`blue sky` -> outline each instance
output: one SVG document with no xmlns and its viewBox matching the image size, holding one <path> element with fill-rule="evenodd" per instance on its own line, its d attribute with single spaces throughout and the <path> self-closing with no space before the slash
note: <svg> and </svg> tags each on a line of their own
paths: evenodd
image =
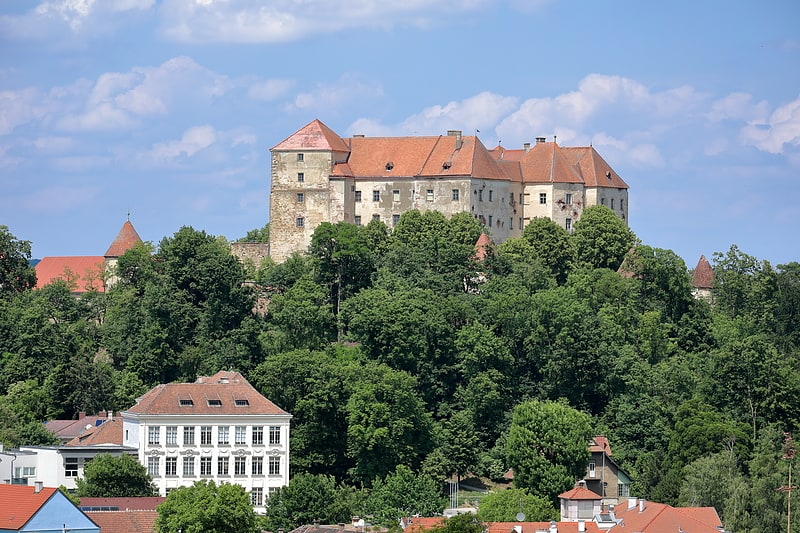
<svg viewBox="0 0 800 533">
<path fill-rule="evenodd" d="M 0 220 L 19 238 L 32 241 L 34 255 L 102 255 L 128 214 L 143 239 L 156 242 L 187 224 L 233 240 L 268 222 L 269 148 L 317 117 L 342 135 L 436 135 L 452 128 L 478 134 L 484 145 L 517 148 L 539 136 L 556 136 L 561 146 L 593 145 L 630 185 L 630 226 L 646 245 L 675 250 L 692 268 L 700 255 L 726 251 L 734 243 L 744 252 L 777 264 L 800 260 L 800 2 L 794 0 L 732 1 L 430 0 L 100 0 L 4 0 L 0 5 Z"/>
</svg>

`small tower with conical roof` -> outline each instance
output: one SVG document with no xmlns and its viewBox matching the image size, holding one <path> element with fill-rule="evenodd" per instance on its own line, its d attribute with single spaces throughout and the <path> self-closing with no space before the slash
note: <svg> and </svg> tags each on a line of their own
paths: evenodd
<svg viewBox="0 0 800 533">
<path fill-rule="evenodd" d="M 701 298 L 710 301 L 712 297 L 711 291 L 714 279 L 714 271 L 710 264 L 703 254 L 701 256 L 693 272 L 691 284 L 693 296 L 698 299 Z"/>
<path fill-rule="evenodd" d="M 105 267 L 107 277 L 106 286 L 109 287 L 116 283 L 117 279 L 115 272 L 117 264 L 118 258 L 138 243 L 142 242 L 142 240 L 128 218 L 107 250 L 104 255 Z"/>
</svg>

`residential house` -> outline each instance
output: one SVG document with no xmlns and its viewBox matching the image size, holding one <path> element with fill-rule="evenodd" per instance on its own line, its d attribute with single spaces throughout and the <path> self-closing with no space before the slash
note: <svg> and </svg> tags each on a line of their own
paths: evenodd
<svg viewBox="0 0 800 533">
<path fill-rule="evenodd" d="M 65 532 L 100 533 L 100 527 L 82 512 L 62 493 L 56 488 L 49 487 L 44 488 L 40 481 L 33 486 L 13 485 L 0 485 L 0 533 L 11 532 L 61 533 Z"/>
<path fill-rule="evenodd" d="M 113 418 L 113 413 L 102 411 L 95 415 L 88 415 L 84 412 L 79 412 L 78 419 L 62 420 L 51 420 L 44 423 L 46 429 L 54 434 L 58 437 L 61 444 L 65 444 L 88 430 L 100 425 L 108 420 Z"/>
<path fill-rule="evenodd" d="M 598 526 L 590 520 L 583 520 L 579 521 L 572 521 L 528 522 L 524 521 L 508 522 L 488 522 L 486 533 L 600 533 Z M 442 526 L 443 517 L 409 517 L 401 520 L 401 528 L 407 533 L 421 533 Z"/>
<path fill-rule="evenodd" d="M 344 139 L 319 120 L 314 120 L 271 149 L 270 236 L 270 256 L 279 263 L 295 252 L 306 252 L 315 228 L 322 222 L 336 223 L 342 221 L 365 226 L 370 220 L 380 220 L 390 226 L 396 224 L 402 214 L 410 210 L 437 210 L 448 216 L 464 212 L 469 213 L 484 226 L 494 242 L 499 243 L 510 237 L 520 236 L 525 225 L 533 218 L 546 216 L 570 232 L 587 206 L 605 205 L 628 223 L 628 186 L 593 147 L 564 148 L 539 136 L 535 145 L 524 144 L 522 149 L 512 150 L 500 146 L 488 150 L 477 136 L 464 135 L 455 129 L 439 136 L 369 137 L 358 135 Z"/>
<path fill-rule="evenodd" d="M 628 498 L 630 494 L 631 479 L 625 470 L 620 467 L 612 457 L 611 447 L 606 436 L 594 436 L 589 443 L 589 450 L 591 455 L 584 480 L 586 488 L 597 494 L 601 495 L 603 504 L 615 504 Z"/>
<path fill-rule="evenodd" d="M 46 486 L 63 486 L 70 490 L 77 489 L 76 479 L 84 477 L 84 467 L 97 455 L 103 453 L 118 456 L 123 454 L 136 455 L 137 449 L 113 443 L 111 444 L 76 445 L 52 446 L 22 446 L 19 451 L 28 454 L 21 458 L 30 462 L 33 474 L 26 479 L 27 484 L 36 481 L 42 482 Z"/>
<path fill-rule="evenodd" d="M 237 483 L 250 493 L 256 511 L 264 512 L 266 497 L 289 482 L 289 427 L 291 416 L 259 393 L 237 372 L 222 371 L 210 377 L 200 377 L 193 383 L 175 383 L 158 385 L 138 399 L 136 405 L 123 412 L 123 445 L 138 449 L 138 458 L 153 478 L 160 495 L 165 496 L 173 489 L 190 485 L 199 480 L 211 480 L 217 483 Z"/>
<path fill-rule="evenodd" d="M 614 515 L 619 522 L 612 531 L 630 531 L 640 533 L 674 533 L 678 532 L 693 533 L 725 533 L 724 528 L 716 511 L 713 507 L 674 507 L 664 504 L 651 502 L 644 499 L 630 498 L 624 504 L 614 506 L 613 511 Z"/>
<path fill-rule="evenodd" d="M 559 495 L 560 505 L 560 516 L 562 521 L 574 522 L 583 521 L 591 521 L 597 515 L 601 513 L 602 507 L 602 497 L 598 494 L 588 489 L 584 481 L 579 481 L 574 488 Z"/>
<path fill-rule="evenodd" d="M 96 523 L 101 527 L 102 533 L 155 533 L 155 523 L 158 517 L 157 506 L 164 502 L 165 497 L 96 498 L 83 497 L 80 503 L 80 509 Z"/>
</svg>

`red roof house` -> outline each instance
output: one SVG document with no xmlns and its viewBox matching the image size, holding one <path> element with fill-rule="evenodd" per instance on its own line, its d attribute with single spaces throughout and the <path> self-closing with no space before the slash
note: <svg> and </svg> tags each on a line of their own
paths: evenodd
<svg viewBox="0 0 800 533">
<path fill-rule="evenodd" d="M 78 531 L 92 533 L 100 533 L 100 527 L 76 507 L 65 495 L 55 488 L 44 488 L 39 483 L 35 486 L 19 485 L 0 485 L 0 531 L 36 532 L 41 531 Z"/>
</svg>

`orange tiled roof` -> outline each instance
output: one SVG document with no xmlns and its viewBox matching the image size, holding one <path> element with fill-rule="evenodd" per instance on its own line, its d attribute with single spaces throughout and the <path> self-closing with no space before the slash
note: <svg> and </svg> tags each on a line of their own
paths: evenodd
<svg viewBox="0 0 800 533">
<path fill-rule="evenodd" d="M 615 517 L 623 520 L 619 527 L 623 527 L 627 531 L 634 531 L 644 533 L 674 533 L 678 531 L 687 531 L 693 533 L 719 533 L 717 527 L 722 525 L 716 512 L 713 508 L 675 508 L 665 504 L 650 502 L 644 502 L 644 509 L 640 512 L 638 504 L 629 509 L 624 502 L 615 507 Z"/>
<path fill-rule="evenodd" d="M 561 148 L 562 152 L 570 163 L 578 167 L 583 178 L 584 182 L 587 187 L 606 187 L 627 189 L 628 185 L 622 179 L 592 146 L 588 147 L 571 147 Z"/>
<path fill-rule="evenodd" d="M 692 286 L 696 288 L 701 288 L 708 289 L 712 288 L 714 277 L 714 271 L 705 256 L 701 255 L 701 256 L 694 270 L 692 280 Z"/>
<path fill-rule="evenodd" d="M 493 522 L 488 524 L 487 533 L 515 533 L 515 527 L 520 525 L 521 533 L 535 533 L 541 531 L 549 531 L 550 522 Z M 558 533 L 578 533 L 578 522 L 563 522 L 557 522 L 557 529 Z M 591 521 L 584 521 L 585 531 L 589 533 L 599 533 L 601 530 L 595 522 Z"/>
<path fill-rule="evenodd" d="M 605 452 L 606 455 L 610 457 L 612 454 L 609 441 L 605 436 L 596 436 L 592 438 L 589 447 L 589 451 L 593 453 L 600 453 Z"/>
<path fill-rule="evenodd" d="M 90 416 L 83 416 L 83 413 L 80 418 L 76 420 L 51 420 L 44 423 L 46 429 L 62 439 L 71 439 L 78 436 L 97 425 L 98 421 L 102 421 L 106 420 L 106 415 Z"/>
<path fill-rule="evenodd" d="M 43 258 L 35 267 L 37 278 L 36 288 L 41 288 L 57 280 L 63 280 L 69 283 L 73 292 L 81 293 L 91 291 L 104 292 L 103 276 L 105 272 L 105 258 L 101 256 L 54 256 Z"/>
<path fill-rule="evenodd" d="M 479 237 L 474 246 L 475 250 L 475 259 L 479 261 L 483 261 L 486 257 L 487 253 L 487 249 L 491 246 L 491 241 L 488 235 L 484 231 Z"/>
<path fill-rule="evenodd" d="M 155 525 L 158 515 L 157 511 L 153 510 L 137 510 L 129 511 L 86 511 L 85 514 L 99 526 L 102 533 L 155 533 Z"/>
<path fill-rule="evenodd" d="M 44 488 L 36 494 L 34 486 L 18 485 L 8 485 L 2 484 L 0 488 L 0 521 L 3 529 L 16 530 L 21 529 L 42 507 L 55 493 L 59 489 L 53 488 Z"/>
<path fill-rule="evenodd" d="M 105 257 L 118 257 L 122 255 L 136 244 L 142 241 L 135 229 L 129 220 L 124 223 L 117 236 L 108 249 L 105 254 Z"/>
<path fill-rule="evenodd" d="M 340 136 L 319 120 L 316 119 L 311 122 L 272 148 L 272 150 L 331 150 L 341 152 L 346 152 L 349 150 L 348 145 L 344 142 Z"/>
<path fill-rule="evenodd" d="M 147 510 L 156 510 L 157 506 L 165 501 L 167 497 L 156 496 L 151 497 L 84 497 L 80 498 L 80 507 L 87 507 L 114 506 L 121 510 L 132 510 L 136 511 Z"/>
<path fill-rule="evenodd" d="M 181 415 L 193 414 L 236 415 L 289 415 L 262 395 L 238 372 L 221 371 L 210 377 L 199 377 L 195 383 L 175 383 L 158 385 L 143 395 L 126 413 L 156 415 L 174 414 Z"/>
<path fill-rule="evenodd" d="M 601 500 L 602 496 L 584 487 L 579 486 L 572 489 L 557 496 L 561 499 L 578 500 Z"/>
<path fill-rule="evenodd" d="M 67 446 L 80 446 L 103 445 L 114 444 L 119 445 L 123 445 L 123 426 L 121 418 L 117 418 L 104 422 L 98 426 L 91 427 L 65 444 Z"/>
</svg>

